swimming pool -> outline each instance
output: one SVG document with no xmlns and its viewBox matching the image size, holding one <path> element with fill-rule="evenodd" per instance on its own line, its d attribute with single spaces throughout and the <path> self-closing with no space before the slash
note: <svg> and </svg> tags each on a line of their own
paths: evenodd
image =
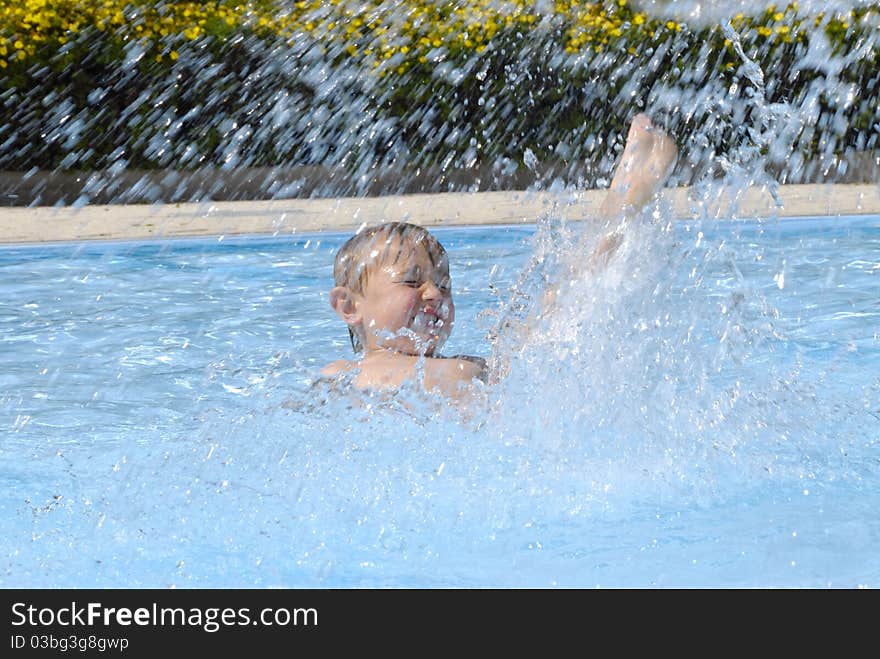
<svg viewBox="0 0 880 659">
<path fill-rule="evenodd" d="M 334 252 L 346 237 L 342 234 L 3 247 L 0 251 L 0 422 L 2 426 L 0 584 L 4 587 L 255 587 L 688 586 L 877 587 L 880 578 L 880 217 L 860 217 L 686 223 L 638 228 L 607 272 L 570 284 L 560 313 L 545 320 L 527 346 L 501 335 L 496 348 L 510 357 L 510 375 L 460 411 L 413 393 L 404 399 L 333 394 L 311 383 L 321 365 L 349 354 L 347 333 L 326 303 Z M 440 229 L 436 233 L 450 253 L 457 312 L 456 328 L 445 352 L 493 355 L 487 334 L 540 288 L 543 273 L 572 240 L 571 228 L 548 220 L 536 226 Z"/>
</svg>

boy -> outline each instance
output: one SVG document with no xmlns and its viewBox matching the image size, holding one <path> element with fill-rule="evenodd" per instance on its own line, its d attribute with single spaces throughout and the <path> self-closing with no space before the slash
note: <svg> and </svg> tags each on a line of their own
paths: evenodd
<svg viewBox="0 0 880 659">
<path fill-rule="evenodd" d="M 419 379 L 426 390 L 438 390 L 446 396 L 457 397 L 465 393 L 475 380 L 487 381 L 486 364 L 481 358 L 464 356 L 442 357 L 439 350 L 452 331 L 455 314 L 446 252 L 437 239 L 422 227 L 402 223 L 388 223 L 365 230 L 351 238 L 337 253 L 334 268 L 335 287 L 330 291 L 330 304 L 348 327 L 355 353 L 364 352 L 360 361 L 338 360 L 323 369 L 322 376 L 332 377 L 342 373 L 353 373 L 355 387 L 371 389 L 395 388 L 410 380 Z M 600 211 L 604 220 L 625 219 L 638 213 L 664 185 L 677 156 L 676 146 L 666 133 L 654 127 L 647 115 L 639 114 L 632 121 L 622 157 Z M 592 265 L 611 254 L 620 242 L 620 236 L 613 234 L 604 238 L 589 260 Z M 551 302 L 555 292 L 550 290 L 544 304 Z"/>
</svg>

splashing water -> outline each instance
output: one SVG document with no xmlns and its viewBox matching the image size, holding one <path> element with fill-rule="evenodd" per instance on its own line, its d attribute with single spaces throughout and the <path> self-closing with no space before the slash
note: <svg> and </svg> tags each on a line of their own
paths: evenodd
<svg viewBox="0 0 880 659">
<path fill-rule="evenodd" d="M 286 47 L 252 37 L 222 46 L 241 53 L 234 70 L 215 64 L 203 48 L 184 49 L 159 79 L 143 75 L 144 52 L 132 41 L 117 82 L 91 92 L 89 107 L 77 106 L 72 89 L 8 93 L 2 166 L 25 169 L 52 152 L 59 168 L 91 168 L 69 187 L 53 185 L 60 173 L 31 172 L 6 188 L 21 203 L 184 200 L 532 187 L 558 190 L 561 202 L 532 228 L 438 232 L 450 252 L 460 313 L 448 353 L 481 353 L 509 374 L 458 410 L 412 388 L 395 396 L 332 390 L 312 383 L 317 370 L 347 347 L 324 299 L 338 236 L 168 244 L 5 248 L 1 253 L 3 363 L 2 584 L 9 586 L 534 586 L 571 585 L 872 586 L 878 583 L 880 394 L 876 291 L 880 246 L 878 218 L 675 223 L 664 206 L 626 228 L 624 244 L 607 268 L 588 276 L 559 277 L 598 240 L 599 227 L 579 224 L 578 207 L 565 204 L 568 186 L 602 182 L 620 149 L 620 128 L 635 108 L 665 115 L 688 160 L 676 175 L 707 200 L 721 184 L 734 191 L 845 174 L 846 151 L 876 149 L 877 126 L 855 122 L 876 109 L 876 85 L 857 88 L 849 75 L 876 60 L 876 36 L 841 54 L 818 38 L 790 45 L 771 71 L 728 15 L 723 31 L 737 60 L 729 73 L 708 66 L 710 46 L 686 61 L 684 36 L 664 41 L 646 62 L 632 55 L 558 56 L 540 32 L 460 61 L 438 46 L 429 87 L 406 87 L 406 71 L 383 97 L 376 78 L 307 39 Z M 109 137 L 133 127 L 141 131 L 137 158 L 116 143 L 90 154 L 80 139 L 98 125 Z M 535 314 L 548 281 L 562 290 L 554 311 L 541 315 L 527 341 L 512 327 Z M 402 116 L 387 113 L 404 92 L 414 94 Z M 564 118 L 572 111 L 602 121 L 571 126 Z M 119 117 L 92 111 L 100 103 L 126 109 Z M 686 62 L 676 76 L 664 72 L 672 61 Z"/>
<path fill-rule="evenodd" d="M 526 344 L 501 330 L 493 348 L 509 357 L 509 375 L 459 410 L 413 388 L 391 396 L 313 386 L 317 368 L 346 350 L 346 339 L 324 299 L 333 253 L 344 237 L 240 242 L 6 249 L 6 308 L 3 332 L 26 350 L 4 354 L 4 415 L 13 431 L 4 443 L 4 585 L 260 586 L 653 585 L 874 585 L 880 572 L 876 557 L 880 388 L 875 283 L 880 247 L 877 218 L 855 218 L 834 226 L 818 221 L 671 224 L 662 219 L 631 226 L 618 255 L 601 274 L 572 281 Z M 536 229 L 440 230 L 451 255 L 461 319 L 448 350 L 487 354 L 481 309 L 507 319 L 527 308 L 555 267 L 542 254 L 593 240 L 593 231 L 551 214 Z M 76 280 L 83 294 L 69 299 L 52 296 L 51 287 Z M 497 290 L 516 290 L 513 300 L 492 303 Z"/>
<path fill-rule="evenodd" d="M 183 20 L 173 1 L 120 10 L 120 22 L 105 25 L 99 7 L 71 22 L 104 26 L 21 45 L 0 83 L 0 171 L 0 190 L 7 205 L 38 205 L 274 198 L 547 187 L 557 184 L 591 186 L 607 181 L 631 116 L 643 110 L 664 121 L 687 155 L 676 175 L 681 183 L 713 180 L 733 165 L 754 172 L 757 158 L 785 182 L 805 182 L 845 177 L 872 181 L 878 164 L 868 156 L 878 145 L 877 29 L 880 15 L 873 3 L 803 3 L 769 12 L 755 2 L 728 14 L 715 8 L 710 22 L 700 18 L 701 2 L 665 8 L 611 4 L 575 6 L 543 2 L 331 2 L 223 5 L 224 15 L 201 17 L 211 25 L 232 21 L 232 32 L 186 33 L 142 36 L 164 20 Z M 757 17 L 753 23 L 736 17 L 741 12 Z"/>
</svg>

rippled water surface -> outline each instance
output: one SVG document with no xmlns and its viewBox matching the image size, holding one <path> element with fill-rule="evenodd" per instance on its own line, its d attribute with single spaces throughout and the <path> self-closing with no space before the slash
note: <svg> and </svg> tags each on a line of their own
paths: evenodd
<svg viewBox="0 0 880 659">
<path fill-rule="evenodd" d="M 0 539 L 0 584 L 7 587 L 416 586 L 878 586 L 880 574 L 880 218 L 841 218 L 689 223 L 636 227 L 608 269 L 565 283 L 559 310 L 537 323 L 527 341 L 495 330 L 502 320 L 524 315 L 555 261 L 571 252 L 575 230 L 558 221 L 532 226 L 437 230 L 451 257 L 458 321 L 446 353 L 482 354 L 510 373 L 459 408 L 410 390 L 395 397 L 362 395 L 311 385 L 321 365 L 349 354 L 347 333 L 326 302 L 334 253 L 346 236 L 334 234 L 270 238 L 8 247 L 0 249 Z"/>
</svg>

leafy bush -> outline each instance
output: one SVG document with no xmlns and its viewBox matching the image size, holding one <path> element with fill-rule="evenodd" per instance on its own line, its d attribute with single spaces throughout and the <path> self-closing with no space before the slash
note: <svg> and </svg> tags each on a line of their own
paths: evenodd
<svg viewBox="0 0 880 659">
<path fill-rule="evenodd" d="M 683 165 L 708 175 L 761 158 L 777 164 L 785 180 L 796 181 L 809 175 L 808 163 L 831 163 L 840 152 L 877 148 L 880 81 L 878 62 L 879 7 L 871 2 L 841 14 L 805 15 L 796 4 L 699 28 L 641 13 L 622 0 L 601 3 L 486 0 L 457 4 L 448 0 L 362 0 L 163 2 L 139 0 L 19 0 L 0 2 L 0 170 L 178 170 L 260 168 L 316 170 L 326 184 L 316 191 L 322 194 L 355 193 L 386 191 L 513 187 L 557 180 L 590 185 L 607 176 L 631 116 L 643 108 L 666 123 L 690 158 Z M 304 187 L 273 187 L 263 192 L 278 196 L 304 194 Z"/>
</svg>

